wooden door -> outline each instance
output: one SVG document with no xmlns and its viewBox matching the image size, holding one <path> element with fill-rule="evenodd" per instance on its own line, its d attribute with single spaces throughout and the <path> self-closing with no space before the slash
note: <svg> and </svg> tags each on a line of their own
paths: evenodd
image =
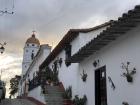
<svg viewBox="0 0 140 105">
<path fill-rule="evenodd" d="M 95 71 L 95 105 L 107 105 L 107 95 L 106 80 L 106 67 L 104 66 L 100 68 Z"/>
</svg>

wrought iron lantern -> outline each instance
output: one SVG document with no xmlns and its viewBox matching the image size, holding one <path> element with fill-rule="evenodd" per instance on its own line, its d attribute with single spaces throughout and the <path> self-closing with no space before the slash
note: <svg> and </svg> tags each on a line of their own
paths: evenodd
<svg viewBox="0 0 140 105">
<path fill-rule="evenodd" d="M 0 48 L 0 52 L 2 55 L 5 50 L 4 45 L 5 47 L 6 43 L 5 41 L 2 45 L 0 42 L 1 47 Z"/>
</svg>

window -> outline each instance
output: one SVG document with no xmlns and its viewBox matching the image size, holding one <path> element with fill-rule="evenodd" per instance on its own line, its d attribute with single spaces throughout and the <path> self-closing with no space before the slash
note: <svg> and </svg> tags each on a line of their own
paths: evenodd
<svg viewBox="0 0 140 105">
<path fill-rule="evenodd" d="M 25 51 L 28 52 L 28 50 Z"/>
<path fill-rule="evenodd" d="M 34 52 L 34 50 L 31 51 Z"/>
<path fill-rule="evenodd" d="M 32 46 L 35 46 L 33 43 Z"/>
<path fill-rule="evenodd" d="M 29 44 L 26 45 L 29 46 Z"/>
<path fill-rule="evenodd" d="M 71 56 L 71 45 L 69 44 L 68 43 L 65 47 L 65 63 L 67 67 L 70 65 L 71 65 L 71 63 L 67 61 Z"/>
<path fill-rule="evenodd" d="M 34 57 L 34 53 L 31 54 L 31 58 L 33 61 Z"/>
</svg>

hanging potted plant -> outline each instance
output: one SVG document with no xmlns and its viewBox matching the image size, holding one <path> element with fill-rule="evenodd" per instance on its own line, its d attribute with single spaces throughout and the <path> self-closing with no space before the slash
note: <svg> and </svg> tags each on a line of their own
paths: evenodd
<svg viewBox="0 0 140 105">
<path fill-rule="evenodd" d="M 86 82 L 88 74 L 87 76 L 87 72 L 86 74 L 83 69 L 83 74 L 81 74 L 81 80 L 82 78 L 83 82 Z"/>
<path fill-rule="evenodd" d="M 62 105 L 72 105 L 72 100 L 71 102 L 72 94 L 72 87 L 70 86 L 67 88 L 66 89 L 63 94 L 63 100 L 64 98 L 63 102 L 64 104 Z"/>
<path fill-rule="evenodd" d="M 126 72 L 125 71 L 122 75 L 124 78 L 125 76 L 128 82 L 133 82 L 133 76 L 136 72 L 136 68 L 134 67 L 131 71 L 129 66 L 130 64 L 130 62 L 127 62 L 126 66 L 123 62 L 122 64 L 121 68 L 122 66 L 122 70 L 123 68 Z"/>
</svg>

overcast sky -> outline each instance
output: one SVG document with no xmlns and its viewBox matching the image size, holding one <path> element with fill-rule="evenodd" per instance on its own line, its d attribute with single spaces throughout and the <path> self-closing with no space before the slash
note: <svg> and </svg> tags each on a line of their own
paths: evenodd
<svg viewBox="0 0 140 105">
<path fill-rule="evenodd" d="M 70 28 L 85 28 L 92 27 L 113 19 L 113 20 L 118 18 L 118 17 L 122 15 L 122 13 L 126 12 L 130 9 L 133 9 L 135 5 L 136 5 L 140 4 L 140 0 L 4 0 L 0 0 L 0 10 L 5 10 L 6 7 L 9 12 L 15 11 L 13 15 L 6 14 L 0 15 L 0 41 L 2 44 L 5 40 L 7 42 L 6 49 L 5 53 L 2 55 L 0 55 L 0 66 L 3 71 L 2 80 L 3 78 L 6 82 L 7 81 L 16 74 L 20 74 L 21 72 L 21 66 L 23 51 L 23 49 L 26 39 L 30 37 L 34 29 L 37 33 L 36 34 L 42 44 L 46 43 L 54 46 L 57 44 Z M 14 9 L 12 9 L 13 5 L 13 1 L 14 1 Z"/>
</svg>

